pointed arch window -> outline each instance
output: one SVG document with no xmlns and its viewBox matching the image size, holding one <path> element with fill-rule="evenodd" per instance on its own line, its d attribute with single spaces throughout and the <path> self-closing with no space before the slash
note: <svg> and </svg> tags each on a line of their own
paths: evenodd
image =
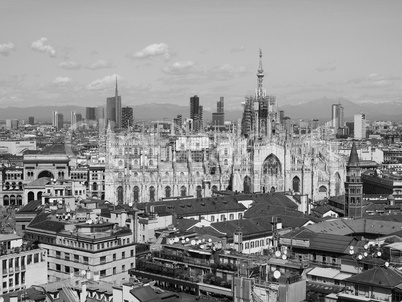
<svg viewBox="0 0 402 302">
<path fill-rule="evenodd" d="M 135 186 L 133 192 L 134 198 L 134 202 L 138 202 L 139 200 L 139 187 L 137 186 Z"/>
<path fill-rule="evenodd" d="M 150 201 L 153 202 L 155 201 L 155 189 L 152 185 L 149 189 Z"/>
</svg>

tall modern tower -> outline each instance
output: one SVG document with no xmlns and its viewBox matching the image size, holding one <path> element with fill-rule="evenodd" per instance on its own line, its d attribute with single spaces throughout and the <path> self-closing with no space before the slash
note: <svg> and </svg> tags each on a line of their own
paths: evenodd
<svg viewBox="0 0 402 302">
<path fill-rule="evenodd" d="M 195 132 L 197 132 L 203 129 L 203 107 L 199 105 L 199 97 L 196 95 L 192 97 L 190 97 L 190 117 L 193 121 L 193 128 Z"/>
<path fill-rule="evenodd" d="M 122 113 L 121 100 L 121 96 L 118 95 L 118 93 L 117 76 L 116 78 L 115 96 L 107 98 L 106 103 L 106 118 L 108 122 L 112 123 L 112 128 L 121 128 L 122 126 Z"/>
<path fill-rule="evenodd" d="M 366 119 L 365 114 L 360 113 L 354 115 L 354 138 L 359 139 L 365 139 L 366 137 Z"/>
<path fill-rule="evenodd" d="M 224 97 L 220 97 L 220 99 L 217 103 L 217 113 L 224 113 Z"/>
<path fill-rule="evenodd" d="M 220 130 L 224 129 L 224 120 L 225 122 L 224 113 L 224 97 L 220 97 L 220 99 L 217 103 L 217 112 L 213 113 L 212 114 L 212 126 L 214 129 L 215 130 Z"/>
<path fill-rule="evenodd" d="M 96 108 L 94 107 L 86 107 L 86 120 L 96 120 Z"/>
<path fill-rule="evenodd" d="M 199 111 L 199 97 L 196 95 L 192 97 L 190 97 L 190 119 L 195 119 L 195 117 L 198 117 Z"/>
<path fill-rule="evenodd" d="M 131 107 L 123 107 L 122 110 L 122 128 L 127 129 L 133 126 L 134 117 L 133 116 L 133 108 Z"/>
<path fill-rule="evenodd" d="M 333 128 L 338 129 L 339 127 L 343 127 L 343 119 L 344 109 L 341 104 L 333 104 L 332 107 L 332 121 L 331 123 Z"/>
</svg>

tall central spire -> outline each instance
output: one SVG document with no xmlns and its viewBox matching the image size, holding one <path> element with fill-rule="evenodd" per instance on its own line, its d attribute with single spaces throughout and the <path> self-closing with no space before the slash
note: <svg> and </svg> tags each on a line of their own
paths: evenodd
<svg viewBox="0 0 402 302">
<path fill-rule="evenodd" d="M 117 79 L 117 75 L 116 77 L 116 81 L 115 94 L 116 100 L 117 102 L 118 92 L 118 88 Z"/>
<path fill-rule="evenodd" d="M 257 74 L 258 80 L 258 84 L 256 92 L 256 98 L 260 98 L 265 97 L 265 92 L 263 87 L 264 69 L 263 71 L 262 60 L 262 51 L 260 48 L 259 55 L 259 65 Z"/>
</svg>

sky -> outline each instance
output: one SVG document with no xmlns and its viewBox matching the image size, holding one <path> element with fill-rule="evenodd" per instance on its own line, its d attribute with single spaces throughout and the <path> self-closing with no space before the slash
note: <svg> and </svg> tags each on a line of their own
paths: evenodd
<svg viewBox="0 0 402 302">
<path fill-rule="evenodd" d="M 207 109 L 215 109 L 220 96 L 225 97 L 225 109 L 239 108 L 246 95 L 253 95 L 257 84 L 257 73 L 260 48 L 263 54 L 264 86 L 268 94 L 276 95 L 279 105 L 295 104 L 321 98 L 345 98 L 355 102 L 402 102 L 402 0 L 297 0 L 291 1 L 245 0 L 121 0 L 117 1 L 89 0 L 58 1 L 54 0 L 0 0 L 0 108 L 56 105 L 105 106 L 106 98 L 114 95 L 116 76 L 123 106 L 133 106 L 146 103 L 169 103 L 188 106 L 191 95 L 199 95 L 201 104 Z"/>
</svg>

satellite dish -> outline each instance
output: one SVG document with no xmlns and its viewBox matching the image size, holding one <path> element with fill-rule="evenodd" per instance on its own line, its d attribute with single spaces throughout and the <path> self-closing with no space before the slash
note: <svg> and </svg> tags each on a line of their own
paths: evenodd
<svg viewBox="0 0 402 302">
<path fill-rule="evenodd" d="M 174 243 L 175 241 L 176 243 L 180 241 L 179 237 L 175 237 L 174 239 Z"/>
<path fill-rule="evenodd" d="M 378 251 L 377 253 L 377 257 L 381 257 L 382 254 L 381 251 Z"/>
<path fill-rule="evenodd" d="M 386 264 L 384 264 L 386 268 L 388 268 L 390 264 L 389 264 L 388 260 L 387 262 L 384 263 Z"/>
<path fill-rule="evenodd" d="M 365 251 L 363 254 L 364 257 L 367 257 L 368 255 L 369 254 Z"/>
<path fill-rule="evenodd" d="M 285 260 L 287 259 L 287 255 L 285 253 L 283 256 L 282 254 L 282 259 Z"/>
<path fill-rule="evenodd" d="M 357 256 L 358 260 L 362 260 L 363 256 L 360 254 Z"/>
<path fill-rule="evenodd" d="M 364 249 L 366 249 L 367 250 L 369 246 L 370 245 L 366 244 L 364 245 Z"/>
<path fill-rule="evenodd" d="M 185 244 L 186 241 L 183 239 L 181 241 L 182 244 Z"/>
<path fill-rule="evenodd" d="M 355 248 L 352 246 L 350 246 L 350 249 L 353 250 Z"/>
<path fill-rule="evenodd" d="M 350 249 L 349 252 L 350 255 L 353 255 L 354 254 L 354 250 L 352 249 Z"/>
<path fill-rule="evenodd" d="M 133 205 L 132 201 L 131 203 L 130 201 L 129 206 L 132 207 Z"/>
<path fill-rule="evenodd" d="M 87 274 L 86 270 L 82 270 L 81 272 L 81 276 L 85 276 Z"/>
<path fill-rule="evenodd" d="M 286 248 L 283 252 L 283 254 L 287 255 L 288 252 Z"/>
<path fill-rule="evenodd" d="M 273 275 L 275 279 L 279 279 L 281 275 L 280 271 L 276 270 L 277 271 L 274 271 Z"/>
<path fill-rule="evenodd" d="M 185 241 L 188 242 L 190 241 L 189 238 L 186 238 Z"/>
<path fill-rule="evenodd" d="M 196 241 L 195 240 L 191 240 L 191 245 L 195 246 L 194 245 L 196 244 Z"/>
<path fill-rule="evenodd" d="M 275 254 L 276 257 L 280 257 L 281 256 L 281 252 L 280 251 L 276 251 Z"/>
<path fill-rule="evenodd" d="M 208 242 L 210 242 L 211 244 L 212 240 L 211 237 L 210 239 L 209 237 Z"/>
</svg>

